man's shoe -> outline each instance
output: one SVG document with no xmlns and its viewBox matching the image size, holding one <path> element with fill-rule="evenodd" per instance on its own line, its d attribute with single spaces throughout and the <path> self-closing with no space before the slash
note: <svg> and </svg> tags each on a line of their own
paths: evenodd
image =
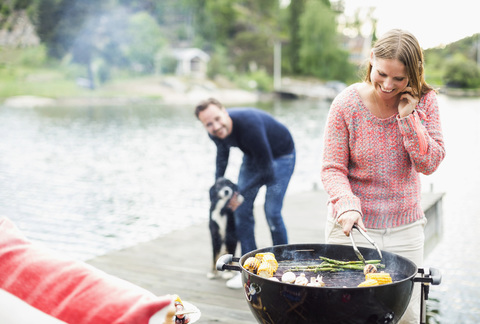
<svg viewBox="0 0 480 324">
<path fill-rule="evenodd" d="M 241 275 L 240 273 L 236 275 L 231 279 L 226 282 L 226 286 L 229 288 L 234 289 L 240 289 L 243 287 Z"/>
</svg>

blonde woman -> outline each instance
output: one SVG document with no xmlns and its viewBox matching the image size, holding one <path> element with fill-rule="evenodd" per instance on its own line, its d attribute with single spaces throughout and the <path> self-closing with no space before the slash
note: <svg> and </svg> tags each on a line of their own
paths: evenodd
<svg viewBox="0 0 480 324">
<path fill-rule="evenodd" d="M 396 29 L 388 32 L 376 42 L 371 52 L 364 81 L 350 86 L 337 96 L 331 105 L 324 137 L 324 153 L 321 175 L 323 184 L 329 196 L 326 232 L 326 242 L 330 244 L 351 244 L 348 236 L 354 224 L 367 231 L 382 249 L 406 257 L 419 267 L 423 266 L 425 217 L 420 203 L 421 189 L 419 173 L 429 175 L 436 170 L 445 156 L 445 152 L 436 93 L 424 80 L 424 60 L 422 50 L 416 38 L 409 32 Z M 419 323 L 420 304 L 419 289 L 415 289 L 409 307 L 399 323 Z M 359 235 L 357 240 L 361 246 L 372 247 Z"/>
</svg>

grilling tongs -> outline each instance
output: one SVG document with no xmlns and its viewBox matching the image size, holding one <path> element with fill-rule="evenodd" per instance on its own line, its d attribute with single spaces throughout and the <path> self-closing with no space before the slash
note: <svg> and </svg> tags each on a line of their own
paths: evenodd
<svg viewBox="0 0 480 324">
<path fill-rule="evenodd" d="M 355 224 L 354 224 L 352 228 L 352 230 L 354 229 L 353 228 L 357 229 L 376 249 L 380 257 L 380 259 L 382 259 L 382 255 L 381 251 L 378 247 L 374 240 L 363 230 Z M 365 260 L 363 256 L 357 247 L 353 237 L 353 230 L 351 231 L 349 236 L 351 240 L 354 251 L 359 260 L 363 262 L 364 266 L 366 264 Z"/>
</svg>

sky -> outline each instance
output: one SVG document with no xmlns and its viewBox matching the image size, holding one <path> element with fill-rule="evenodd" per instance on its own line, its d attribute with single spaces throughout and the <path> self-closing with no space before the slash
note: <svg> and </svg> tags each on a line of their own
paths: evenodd
<svg viewBox="0 0 480 324">
<path fill-rule="evenodd" d="M 389 30 L 395 28 L 403 29 L 409 31 L 415 35 L 423 49 L 444 45 L 451 43 L 480 32 L 480 4 L 475 0 L 457 0 L 453 1 L 437 0 L 397 0 L 393 1 L 389 0 L 344 0 L 345 8 L 345 14 L 353 16 L 357 8 L 363 8 L 364 12 L 370 7 L 375 8 L 373 15 L 377 20 L 377 37 Z"/>
</svg>

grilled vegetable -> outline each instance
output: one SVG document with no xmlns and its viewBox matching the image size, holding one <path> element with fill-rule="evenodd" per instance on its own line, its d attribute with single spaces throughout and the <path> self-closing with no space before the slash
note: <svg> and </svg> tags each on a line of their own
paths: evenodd
<svg viewBox="0 0 480 324">
<path fill-rule="evenodd" d="M 306 286 L 309 282 L 304 273 L 302 273 L 296 278 L 295 283 L 297 285 Z"/>
<path fill-rule="evenodd" d="M 369 279 L 367 280 L 366 280 L 358 285 L 358 287 L 362 287 L 377 286 L 379 285 L 378 281 L 374 279 Z"/>
<path fill-rule="evenodd" d="M 294 283 L 296 279 L 296 275 L 292 272 L 286 271 L 282 276 L 281 281 L 283 282 L 290 283 Z"/>
<path fill-rule="evenodd" d="M 304 266 L 296 266 L 287 270 L 296 272 L 300 271 L 305 272 L 333 272 L 349 270 L 355 270 L 364 271 L 364 266 L 363 262 L 359 261 L 343 261 L 331 259 L 320 256 L 319 258 L 324 261 L 319 264 Z M 367 265 L 375 265 L 375 269 L 381 269 L 385 268 L 385 265 L 380 263 L 380 260 L 366 260 Z"/>
<path fill-rule="evenodd" d="M 244 263 L 243 267 L 247 270 L 252 272 L 255 273 L 256 273 L 257 270 L 261 263 L 261 261 L 257 258 L 253 257 L 249 257 Z"/>
<path fill-rule="evenodd" d="M 368 273 L 376 273 L 377 271 L 377 269 L 374 264 L 367 264 L 364 268 L 363 272 L 364 272 L 365 276 Z"/>
<path fill-rule="evenodd" d="M 261 261 L 263 263 L 268 263 L 273 267 L 274 271 L 275 272 L 278 268 L 278 264 L 277 260 L 276 260 L 274 255 L 267 254 L 265 255 L 264 255 Z"/>
<path fill-rule="evenodd" d="M 261 263 L 257 270 L 257 275 L 258 275 L 265 278 L 271 278 L 276 270 L 272 264 L 268 262 L 261 262 Z"/>
<path fill-rule="evenodd" d="M 278 268 L 278 263 L 276 259 L 274 254 L 270 252 L 266 252 L 264 253 L 257 253 L 254 258 L 249 258 L 245 261 L 244 266 L 247 270 L 246 266 L 253 268 L 256 266 L 256 274 L 263 277 L 267 278 L 271 278 Z M 254 259 L 258 260 L 258 265 L 254 261 L 249 259 Z"/>
<path fill-rule="evenodd" d="M 389 273 L 382 272 L 380 273 L 368 273 L 365 275 L 365 279 L 367 280 L 372 279 L 376 280 L 380 285 L 383 284 L 385 284 L 392 283 L 392 279 Z"/>
<path fill-rule="evenodd" d="M 272 253 L 270 252 L 267 252 L 263 253 L 258 253 L 254 256 L 260 260 L 261 260 L 265 257 L 263 256 L 269 255 L 273 257 L 274 259 L 275 257 L 276 256 Z"/>
<path fill-rule="evenodd" d="M 310 278 L 310 283 L 307 284 L 307 286 L 320 287 L 324 287 L 325 285 L 325 283 L 323 281 L 321 276 L 317 276 L 317 278 L 313 277 Z"/>
</svg>

